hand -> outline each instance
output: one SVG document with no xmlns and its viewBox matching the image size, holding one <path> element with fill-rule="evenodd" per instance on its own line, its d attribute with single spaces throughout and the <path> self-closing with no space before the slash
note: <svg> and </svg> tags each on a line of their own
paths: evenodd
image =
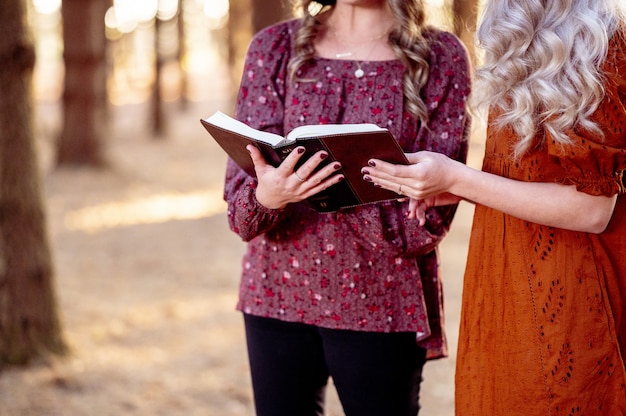
<svg viewBox="0 0 626 416">
<path fill-rule="evenodd" d="M 249 145 L 246 148 L 250 153 L 255 169 L 258 181 L 256 192 L 256 198 L 264 206 L 271 209 L 283 209 L 287 204 L 301 201 L 343 180 L 344 176 L 340 174 L 335 174 L 341 167 L 340 162 L 334 162 L 313 173 L 318 166 L 328 155 L 325 151 L 318 152 L 312 156 L 295 171 L 294 168 L 304 153 L 305 147 L 298 147 L 292 151 L 286 159 L 276 168 L 268 164 L 260 151 L 255 146 Z"/>
<path fill-rule="evenodd" d="M 426 221 L 426 211 L 430 208 L 438 206 L 452 205 L 458 203 L 462 198 L 449 193 L 445 193 L 432 197 L 426 198 L 421 200 L 410 198 L 409 205 L 409 209 L 407 215 L 407 217 L 411 219 L 415 218 L 418 219 L 420 225 L 425 225 Z"/>
<path fill-rule="evenodd" d="M 375 159 L 369 161 L 369 166 L 362 169 L 363 179 L 372 182 L 377 186 L 396 192 L 400 195 L 411 197 L 409 205 L 409 218 L 418 218 L 421 224 L 425 224 L 425 211 L 431 207 L 458 203 L 461 199 L 449 192 L 453 182 L 455 170 L 459 165 L 465 166 L 440 153 L 424 151 L 406 155 L 411 164 L 407 165 L 392 164 Z"/>
</svg>

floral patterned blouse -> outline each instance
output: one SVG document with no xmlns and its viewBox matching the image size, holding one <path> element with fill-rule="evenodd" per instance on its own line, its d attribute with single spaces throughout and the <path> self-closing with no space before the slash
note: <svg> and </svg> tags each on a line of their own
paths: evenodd
<svg viewBox="0 0 626 416">
<path fill-rule="evenodd" d="M 418 342 L 427 349 L 429 359 L 447 355 L 442 318 L 443 305 L 438 263 L 437 247 L 448 231 L 457 206 L 430 209 L 425 227 L 406 218 L 407 202 L 391 201 L 344 209 L 329 213 L 316 213 L 304 203 L 291 204 L 280 210 L 265 209 L 255 198 L 256 178 L 249 176 L 229 159 L 226 173 L 224 197 L 228 204 L 228 218 L 231 229 L 249 244 L 243 259 L 238 310 L 248 314 L 338 329 L 384 332 L 415 332 Z M 399 60 L 361 62 L 315 58 L 298 75 L 313 82 L 297 82 L 287 78 L 287 65 L 293 53 L 293 40 L 299 20 L 290 20 L 263 30 L 252 39 L 248 52 L 236 107 L 236 117 L 254 128 L 284 134 L 303 124 L 353 123 L 366 122 L 388 128 L 407 153 L 423 149 L 440 152 L 460 161 L 466 160 L 470 119 L 466 111 L 466 98 L 470 92 L 469 65 L 466 50 L 453 34 L 430 28 L 426 34 L 431 45 L 429 81 L 421 93 L 428 108 L 428 126 L 423 126 L 406 112 L 403 105 L 403 66 Z M 357 79 L 354 73 L 360 63 L 366 75 Z"/>
</svg>

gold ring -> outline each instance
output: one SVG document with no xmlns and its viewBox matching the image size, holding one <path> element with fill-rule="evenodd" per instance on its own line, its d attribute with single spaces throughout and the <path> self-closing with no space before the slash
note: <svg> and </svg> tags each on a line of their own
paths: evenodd
<svg viewBox="0 0 626 416">
<path fill-rule="evenodd" d="M 294 174 L 299 181 L 304 182 L 307 180 L 302 178 L 298 175 L 297 171 L 294 170 Z"/>
</svg>

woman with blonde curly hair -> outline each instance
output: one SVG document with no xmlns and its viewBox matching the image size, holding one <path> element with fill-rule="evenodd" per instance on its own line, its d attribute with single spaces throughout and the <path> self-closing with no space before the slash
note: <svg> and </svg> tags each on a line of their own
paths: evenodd
<svg viewBox="0 0 626 416">
<path fill-rule="evenodd" d="M 316 169 L 327 154 L 322 151 L 312 155 L 301 166 L 296 164 L 302 154 L 297 148 L 277 169 L 269 165 L 255 147 L 249 147 L 257 177 L 249 176 L 229 159 L 224 189 L 231 229 L 248 243 L 243 262 L 238 309 L 243 312 L 256 411 L 260 416 L 300 416 L 323 415 L 324 391 L 331 376 L 346 416 L 416 416 L 422 371 L 425 361 L 447 356 L 437 246 L 446 234 L 457 207 L 453 205 L 434 210 L 422 226 L 404 217 L 409 201 L 388 201 L 320 213 L 309 208 L 304 200 L 325 188 L 342 186 L 341 161 Z M 249 47 L 236 108 L 236 117 L 255 128 L 283 134 L 302 124 L 373 123 L 389 129 L 406 151 L 433 150 L 462 162 L 466 159 L 469 121 L 465 103 L 470 92 L 468 55 L 457 36 L 425 25 L 424 7 L 421 0 L 305 0 L 300 2 L 301 18 L 281 22 L 256 34 Z"/>
<path fill-rule="evenodd" d="M 394 166 L 375 159 L 363 171 L 365 178 L 386 189 L 399 189 L 411 198 L 409 216 L 423 220 L 427 208 L 465 200 L 476 204 L 465 277 L 456 379 L 456 413 L 461 416 L 568 415 L 609 416 L 626 415 L 626 204 L 624 171 L 626 167 L 626 21 L 624 0 L 487 0 L 477 38 L 484 53 L 484 64 L 477 70 L 474 100 L 490 109 L 483 171 L 477 171 L 437 153 L 419 152 L 409 155 L 412 166 Z"/>
</svg>

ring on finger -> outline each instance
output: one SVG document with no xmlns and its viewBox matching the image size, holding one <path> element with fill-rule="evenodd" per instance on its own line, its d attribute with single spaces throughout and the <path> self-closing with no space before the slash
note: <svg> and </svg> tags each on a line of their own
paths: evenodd
<svg viewBox="0 0 626 416">
<path fill-rule="evenodd" d="M 297 171 L 294 170 L 294 174 L 297 179 L 301 182 L 305 182 L 307 180 L 302 178 L 298 175 Z"/>
</svg>

